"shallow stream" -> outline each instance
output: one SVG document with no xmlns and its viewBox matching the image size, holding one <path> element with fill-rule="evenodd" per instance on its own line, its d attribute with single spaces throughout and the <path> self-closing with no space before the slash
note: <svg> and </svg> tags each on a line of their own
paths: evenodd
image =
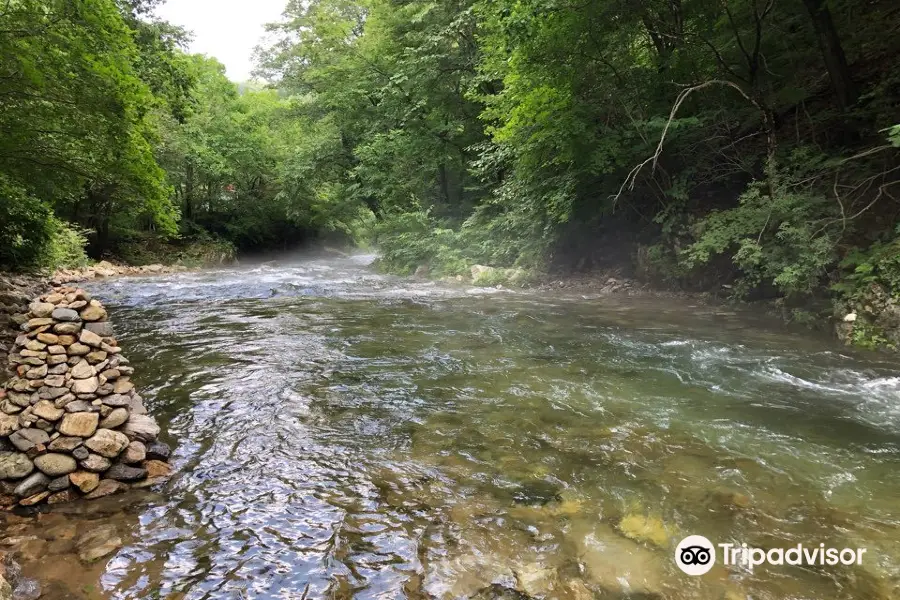
<svg viewBox="0 0 900 600">
<path fill-rule="evenodd" d="M 44 582 L 45 598 L 109 599 L 518 598 L 511 589 L 537 597 L 582 600 L 589 598 L 884 600 L 900 597 L 900 359 L 848 350 L 829 340 L 740 311 L 667 298 L 592 297 L 562 292 L 487 290 L 379 276 L 360 257 L 96 282 L 87 287 L 107 305 L 148 407 L 175 446 L 176 474 L 164 487 L 66 507 L 35 517 L 6 517 L 6 536 L 18 536 L 25 573 Z M 820 545 L 868 549 L 862 565 L 826 567 L 716 565 L 705 577 L 687 577 L 671 560 L 676 543 L 688 534 L 765 548 Z M 124 544 L 114 555 L 86 568 L 72 547 L 79 534 L 113 524 Z"/>
</svg>

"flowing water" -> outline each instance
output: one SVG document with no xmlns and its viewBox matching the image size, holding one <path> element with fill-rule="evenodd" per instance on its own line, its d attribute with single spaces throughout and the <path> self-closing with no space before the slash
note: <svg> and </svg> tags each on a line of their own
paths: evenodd
<svg viewBox="0 0 900 600">
<path fill-rule="evenodd" d="M 356 258 L 307 260 L 293 264 L 108 281 L 89 286 L 108 306 L 146 402 L 175 446 L 176 476 L 160 488 L 62 508 L 37 516 L 7 517 L 8 530 L 21 538 L 25 572 L 43 581 L 46 599 L 524 598 L 509 589 L 544 598 L 784 599 L 877 599 L 900 598 L 900 363 L 895 358 L 849 351 L 829 341 L 727 308 L 673 300 L 476 289 L 378 276 Z M 807 546 L 867 548 L 861 566 L 717 566 L 696 579 L 680 573 L 672 559 L 677 542 L 688 534 L 765 548 Z M 83 531 L 113 523 L 124 543 L 114 555 L 88 567 L 79 564 L 71 543 Z"/>
</svg>

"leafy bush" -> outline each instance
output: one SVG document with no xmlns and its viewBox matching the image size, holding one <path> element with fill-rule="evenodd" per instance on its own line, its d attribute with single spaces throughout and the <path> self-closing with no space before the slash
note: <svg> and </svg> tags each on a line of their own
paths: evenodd
<svg viewBox="0 0 900 600">
<path fill-rule="evenodd" d="M 836 296 L 836 315 L 839 319 L 847 313 L 857 314 L 855 320 L 843 326 L 849 331 L 849 340 L 855 345 L 871 349 L 880 348 L 896 349 L 900 344 L 900 225 L 891 239 L 877 241 L 865 249 L 853 249 L 840 264 L 842 271 L 839 279 L 831 288 Z"/>
<path fill-rule="evenodd" d="M 204 239 L 190 242 L 177 254 L 177 263 L 189 267 L 199 267 L 228 264 L 233 262 L 236 258 L 237 250 L 231 242 L 221 239 Z"/>
<path fill-rule="evenodd" d="M 420 265 L 428 265 L 433 275 L 446 275 L 462 273 L 467 267 L 464 258 L 458 249 L 458 235 L 454 230 L 441 226 L 428 212 L 420 211 L 396 213 L 378 223 L 375 229 L 375 241 L 380 251 L 379 267 L 386 271 L 401 274 L 412 274 Z"/>
<path fill-rule="evenodd" d="M 160 264 L 177 264 L 189 267 L 199 267 L 225 264 L 235 261 L 237 248 L 229 241 L 200 230 L 194 234 L 173 240 L 148 233 L 133 233 L 129 239 L 120 241 L 116 247 L 115 256 L 127 263 L 135 265 Z"/>
<path fill-rule="evenodd" d="M 90 262 L 85 250 L 88 242 L 87 237 L 88 231 L 52 216 L 51 223 L 52 234 L 43 254 L 42 266 L 51 271 L 62 268 L 74 268 L 87 266 Z"/>
<path fill-rule="evenodd" d="M 847 255 L 840 265 L 845 273 L 839 282 L 832 286 L 833 291 L 848 300 L 856 300 L 873 285 L 880 285 L 889 290 L 896 296 L 900 297 L 900 237 L 896 237 L 888 242 L 878 241 L 865 249 L 855 249 Z M 895 232 L 900 236 L 900 225 Z"/>
<path fill-rule="evenodd" d="M 834 211 L 833 204 L 826 198 L 802 191 L 797 191 L 786 185 L 776 187 L 773 198 L 763 182 L 753 182 L 741 196 L 739 205 L 732 209 L 713 212 L 698 222 L 695 228 L 696 241 L 681 253 L 681 263 L 689 269 L 708 264 L 716 256 L 728 254 L 739 272 L 735 288 L 736 294 L 742 296 L 761 286 L 772 286 L 785 295 L 801 295 L 813 293 L 819 287 L 828 267 L 836 263 L 836 240 L 828 227 L 822 225 Z"/>
<path fill-rule="evenodd" d="M 383 270 L 400 274 L 410 274 L 420 266 L 427 265 L 432 275 L 445 276 L 468 274 L 472 264 L 482 264 L 497 267 L 521 267 L 530 271 L 540 264 L 545 251 L 539 240 L 522 229 L 532 229 L 534 222 L 524 218 L 516 211 L 490 216 L 488 210 L 478 210 L 462 224 L 454 226 L 452 222 L 436 219 L 427 211 L 396 213 L 376 225 L 376 240 L 380 253 L 379 265 Z M 496 283 L 504 283 L 507 279 L 501 278 Z"/>
<path fill-rule="evenodd" d="M 27 193 L 25 189 L 12 183 L 9 179 L 0 175 L 0 268 L 16 271 L 43 270 L 52 270 L 63 267 L 83 266 L 89 262 L 85 253 L 86 239 L 83 231 L 55 217 L 51 208 L 35 197 Z"/>
<path fill-rule="evenodd" d="M 39 267 L 42 261 L 42 254 L 53 234 L 52 215 L 51 209 L 38 199 L 30 195 L 22 188 L 14 184 L 6 177 L 0 174 L 0 268 L 20 271 Z"/>
</svg>

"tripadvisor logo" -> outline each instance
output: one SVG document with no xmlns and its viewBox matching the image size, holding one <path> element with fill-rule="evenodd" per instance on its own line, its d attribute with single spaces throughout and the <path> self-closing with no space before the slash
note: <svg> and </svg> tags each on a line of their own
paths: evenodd
<svg viewBox="0 0 900 600">
<path fill-rule="evenodd" d="M 724 565 L 740 565 L 752 570 L 759 565 L 828 566 L 862 564 L 862 558 L 867 550 L 863 548 L 826 548 L 824 544 L 810 547 L 801 544 L 788 548 L 774 548 L 767 550 L 760 548 L 750 547 L 745 543 L 741 544 L 723 543 L 717 545 Z M 676 548 L 674 558 L 677 566 L 685 573 L 692 576 L 702 575 L 710 571 L 716 562 L 716 545 L 703 536 L 691 535 L 682 540 Z"/>
<path fill-rule="evenodd" d="M 684 573 L 694 576 L 702 575 L 711 570 L 716 561 L 714 545 L 707 538 L 697 535 L 691 535 L 682 540 L 678 545 L 675 551 L 675 561 L 677 565 Z"/>
</svg>

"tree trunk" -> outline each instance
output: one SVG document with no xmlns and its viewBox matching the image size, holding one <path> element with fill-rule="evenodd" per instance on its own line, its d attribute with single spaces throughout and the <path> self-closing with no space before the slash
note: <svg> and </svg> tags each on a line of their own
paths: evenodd
<svg viewBox="0 0 900 600">
<path fill-rule="evenodd" d="M 111 199 L 112 190 L 110 186 L 102 185 L 89 187 L 86 198 L 89 209 L 88 226 L 93 228 L 95 232 L 93 243 L 89 246 L 89 253 L 94 258 L 100 258 L 105 251 L 109 249 L 110 233 Z"/>
<path fill-rule="evenodd" d="M 444 163 L 439 164 L 439 181 L 445 206 L 451 206 L 451 201 L 448 177 L 446 167 Z"/>
<path fill-rule="evenodd" d="M 193 183 L 194 177 L 194 171 L 192 162 L 188 160 L 185 171 L 185 183 L 184 206 L 184 218 L 187 220 L 193 220 L 193 207 L 194 187 Z"/>
<path fill-rule="evenodd" d="M 852 79 L 845 55 L 830 12 L 827 5 L 827 0 L 802 0 L 810 14 L 820 47 L 835 93 L 839 110 L 845 111 L 856 102 L 857 96 L 856 87 Z"/>
</svg>

